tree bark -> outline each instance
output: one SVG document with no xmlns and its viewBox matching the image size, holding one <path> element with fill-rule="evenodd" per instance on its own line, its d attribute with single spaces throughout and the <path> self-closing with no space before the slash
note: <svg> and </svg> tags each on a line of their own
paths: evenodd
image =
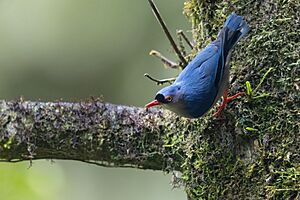
<svg viewBox="0 0 300 200">
<path fill-rule="evenodd" d="M 240 149 L 239 154 L 231 154 L 238 151 L 230 151 L 230 144 L 218 143 L 215 138 L 208 140 L 208 146 L 204 144 L 198 146 L 198 153 L 193 154 L 194 158 L 189 160 L 190 166 L 186 168 L 186 191 L 191 199 L 300 199 L 300 125 L 299 121 L 300 111 L 300 39 L 299 35 L 300 25 L 300 0 L 262 0 L 258 1 L 252 0 L 225 1 L 221 0 L 187 0 L 183 10 L 192 23 L 194 37 L 198 45 L 197 51 L 215 38 L 226 17 L 232 12 L 242 15 L 250 26 L 250 31 L 247 37 L 235 47 L 231 62 L 231 70 L 232 78 L 231 93 L 243 90 L 248 92 L 249 96 L 239 101 L 239 105 L 235 107 L 232 103 L 226 110 L 235 114 L 229 119 L 232 123 L 219 129 L 214 129 L 214 134 L 223 131 L 223 135 L 234 134 L 234 145 Z M 239 136 L 245 140 L 238 140 Z M 204 140 L 208 138 L 204 136 Z"/>
<path fill-rule="evenodd" d="M 84 161 L 108 167 L 132 167 L 157 170 L 162 170 L 168 161 L 168 152 L 163 145 L 165 134 L 170 131 L 169 126 L 164 126 L 162 122 L 170 121 L 170 123 L 177 118 L 164 110 L 154 109 L 147 111 L 141 108 L 114 105 L 96 100 L 90 100 L 89 102 L 73 103 L 66 103 L 60 102 L 54 103 L 50 103 L 23 101 L 0 101 L 0 160 L 3 161 L 13 162 L 36 159 L 64 159 Z M 177 162 L 181 160 L 177 157 L 171 157 L 173 162 Z"/>
</svg>

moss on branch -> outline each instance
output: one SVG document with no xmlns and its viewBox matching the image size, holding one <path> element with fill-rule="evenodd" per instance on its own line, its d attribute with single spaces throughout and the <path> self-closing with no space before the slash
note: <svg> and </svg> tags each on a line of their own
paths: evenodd
<svg viewBox="0 0 300 200">
<path fill-rule="evenodd" d="M 248 148 L 249 153 L 247 161 L 239 155 L 232 153 L 230 144 L 224 146 L 224 142 L 216 142 L 216 132 L 213 132 L 214 136 L 209 135 L 205 132 L 198 134 L 202 139 L 195 144 L 194 150 L 186 161 L 186 168 L 183 172 L 187 191 L 191 199 L 300 199 L 300 125 L 299 121 L 300 109 L 299 75 L 300 71 L 300 41 L 299 37 L 300 25 L 300 2 L 296 0 L 273 0 L 251 1 L 242 0 L 228 1 L 190 0 L 185 3 L 184 12 L 191 21 L 193 29 L 193 35 L 198 44 L 195 53 L 216 37 L 219 29 L 228 15 L 232 12 L 242 15 L 250 25 L 251 31 L 246 39 L 240 42 L 235 49 L 231 63 L 233 76 L 238 77 L 231 87 L 232 94 L 239 90 L 245 90 L 247 81 L 249 86 L 256 89 L 252 91 L 251 96 L 240 101 L 238 105 L 234 103 L 227 107 L 227 111 L 233 113 L 230 117 L 231 126 L 223 126 L 219 131 L 222 135 L 235 134 L 235 139 L 243 138 L 242 143 L 237 142 L 242 149 Z M 245 139 L 249 145 L 242 145 Z"/>
<path fill-rule="evenodd" d="M 89 102 L 73 103 L 64 103 L 60 102 L 54 103 L 33 102 L 25 101 L 0 101 L 0 160 L 13 162 L 36 159 L 70 159 L 91 162 L 104 166 L 125 167 L 132 167 L 148 169 L 161 170 L 168 168 L 177 168 L 181 157 L 170 155 L 173 153 L 163 146 L 166 133 L 176 130 L 176 126 L 173 126 L 170 122 L 167 126 L 163 126 L 163 122 L 170 121 L 172 115 L 172 122 L 175 117 L 168 112 L 155 109 L 147 112 L 142 108 L 138 108 L 114 105 L 95 100 L 90 100 Z"/>
</svg>

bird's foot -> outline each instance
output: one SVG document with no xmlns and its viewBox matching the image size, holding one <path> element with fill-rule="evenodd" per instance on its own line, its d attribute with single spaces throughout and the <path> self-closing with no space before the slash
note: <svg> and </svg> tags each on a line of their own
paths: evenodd
<svg viewBox="0 0 300 200">
<path fill-rule="evenodd" d="M 216 111 L 213 115 L 213 117 L 218 118 L 220 116 L 221 112 L 225 107 L 226 104 L 223 104 L 224 101 L 222 101 L 222 105 L 218 106 L 217 109 L 217 113 Z"/>
<path fill-rule="evenodd" d="M 226 102 L 227 100 L 227 103 L 236 98 L 240 96 L 244 96 L 247 94 L 244 92 L 238 92 L 238 93 L 232 96 L 228 97 L 227 96 Z"/>
<path fill-rule="evenodd" d="M 217 112 L 212 115 L 217 118 L 218 117 L 219 117 L 222 111 L 225 107 L 227 103 L 236 98 L 240 96 L 244 96 L 247 94 L 243 92 L 238 92 L 238 93 L 232 96 L 228 97 L 227 96 L 228 91 L 225 91 L 224 93 L 223 100 L 221 105 L 217 107 Z"/>
</svg>

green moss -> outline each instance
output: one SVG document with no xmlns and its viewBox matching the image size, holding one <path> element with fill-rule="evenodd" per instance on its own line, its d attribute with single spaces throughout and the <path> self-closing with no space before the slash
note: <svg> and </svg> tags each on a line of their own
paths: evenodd
<svg viewBox="0 0 300 200">
<path fill-rule="evenodd" d="M 240 99 L 229 105 L 220 120 L 215 120 L 208 116 L 202 119 L 193 121 L 186 127 L 179 127 L 182 131 L 179 135 L 168 137 L 165 144 L 177 149 L 184 149 L 184 162 L 181 167 L 183 172 L 182 178 L 190 199 L 247 199 L 295 199 L 300 198 L 300 136 L 299 109 L 300 105 L 299 78 L 300 56 L 300 42 L 299 35 L 300 25 L 299 18 L 300 2 L 296 0 L 249 1 L 243 0 L 230 1 L 190 0 L 185 3 L 184 12 L 192 24 L 194 37 L 197 42 L 198 46 L 191 57 L 200 49 L 215 38 L 226 17 L 233 11 L 245 17 L 246 21 L 250 24 L 251 30 L 248 37 L 240 42 L 235 49 L 231 63 L 233 75 L 237 76 L 237 79 L 231 87 L 231 94 L 241 90 L 248 91 L 250 86 L 252 95 L 247 98 Z M 184 134 L 187 128 L 198 130 L 190 134 Z M 210 130 L 221 130 L 217 133 Z"/>
</svg>

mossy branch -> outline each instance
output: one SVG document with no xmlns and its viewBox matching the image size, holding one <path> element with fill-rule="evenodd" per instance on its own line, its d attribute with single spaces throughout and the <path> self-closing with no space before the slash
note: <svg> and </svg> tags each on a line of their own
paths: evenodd
<svg viewBox="0 0 300 200">
<path fill-rule="evenodd" d="M 167 131 L 167 126 L 163 126 L 161 122 L 172 121 L 170 113 L 157 109 L 146 110 L 141 108 L 114 105 L 96 100 L 92 100 L 88 102 L 74 103 L 69 103 L 61 102 L 51 103 L 23 101 L 0 101 L 0 161 L 16 162 L 25 160 L 40 159 L 61 159 L 78 160 L 86 162 L 91 162 L 108 167 L 112 166 L 119 167 L 132 167 L 157 170 L 163 169 L 168 159 L 168 152 L 163 146 L 163 137 Z M 173 162 L 178 158 L 172 157 Z"/>
</svg>

